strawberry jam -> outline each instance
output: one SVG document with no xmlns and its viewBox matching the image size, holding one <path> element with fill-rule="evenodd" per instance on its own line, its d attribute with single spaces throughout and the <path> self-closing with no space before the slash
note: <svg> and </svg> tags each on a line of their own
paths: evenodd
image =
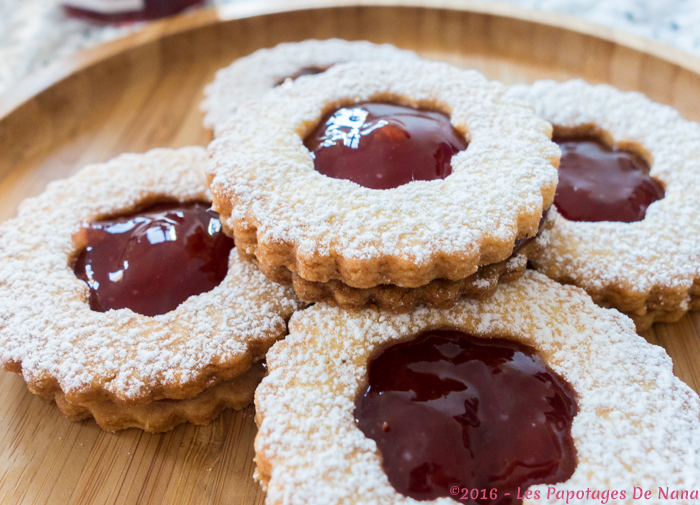
<svg viewBox="0 0 700 505">
<path fill-rule="evenodd" d="M 567 219 L 574 221 L 598 222 L 602 221 L 633 222 L 643 220 L 650 204 L 663 198 L 665 193 L 663 186 L 649 175 L 649 165 L 637 155 L 610 147 L 592 138 L 562 138 L 555 140 L 561 148 L 562 156 L 559 171 L 559 181 L 554 202 L 559 212 Z"/>
<path fill-rule="evenodd" d="M 142 315 L 153 316 L 169 312 L 191 296 L 209 291 L 221 283 L 227 273 L 229 255 L 234 242 L 222 233 L 218 214 L 208 209 L 211 205 L 202 203 L 160 203 L 133 215 L 87 224 L 79 232 L 78 241 L 86 246 L 78 256 L 74 268 L 77 277 L 88 284 L 90 292 L 89 304 L 92 310 L 102 312 L 112 309 L 128 308 Z"/>
<path fill-rule="evenodd" d="M 371 189 L 390 189 L 415 181 L 425 181 L 445 178 L 452 172 L 451 159 L 454 154 L 467 148 L 467 141 L 451 124 L 449 118 L 443 113 L 384 103 L 361 103 L 329 112 L 305 140 L 305 145 L 313 155 L 315 170 L 329 177 L 349 180 Z"/>
<path fill-rule="evenodd" d="M 538 226 L 538 229 L 535 236 L 527 238 L 519 239 L 515 240 L 513 249 L 511 255 L 511 257 L 519 252 L 527 245 L 532 242 L 540 235 L 544 228 L 545 222 L 546 222 L 549 209 L 545 209 L 543 213 Z"/>
<path fill-rule="evenodd" d="M 103 23 L 117 23 L 157 19 L 174 15 L 191 6 L 202 4 L 205 0 L 82 0 L 64 0 L 62 3 L 65 11 L 72 17 L 86 18 Z"/>
<path fill-rule="evenodd" d="M 282 83 L 286 83 L 291 82 L 295 80 L 300 77 L 310 75 L 316 75 L 325 72 L 330 66 L 323 67 L 317 66 L 307 66 L 300 69 L 294 74 L 288 77 L 281 79 L 277 82 L 277 85 L 281 85 Z"/>
<path fill-rule="evenodd" d="M 418 500 L 430 500 L 440 497 L 455 497 L 454 489 L 480 489 L 478 496 L 467 496 L 464 501 L 482 504 L 506 504 L 521 503 L 519 499 L 530 485 L 562 483 L 573 474 L 577 460 L 571 432 L 572 421 L 577 411 L 575 395 L 570 386 L 550 369 L 533 349 L 520 343 L 498 338 L 484 339 L 451 330 L 434 330 L 423 333 L 413 340 L 392 345 L 372 357 L 369 366 L 369 384 L 356 400 L 355 419 L 361 431 L 377 443 L 388 479 L 399 493 Z"/>
</svg>

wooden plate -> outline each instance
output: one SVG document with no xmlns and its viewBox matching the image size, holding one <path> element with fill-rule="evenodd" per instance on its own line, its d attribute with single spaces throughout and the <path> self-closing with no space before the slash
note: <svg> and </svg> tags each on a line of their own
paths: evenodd
<svg viewBox="0 0 700 505">
<path fill-rule="evenodd" d="M 31 77 L 0 98 L 0 221 L 11 217 L 22 198 L 40 193 L 49 180 L 67 176 L 86 163 L 104 161 L 124 151 L 142 152 L 155 147 L 207 144 L 210 135 L 202 129 L 198 106 L 204 86 L 218 68 L 258 48 L 309 38 L 339 37 L 392 43 L 430 57 L 481 70 L 489 77 L 509 83 L 546 78 L 565 79 L 578 76 L 593 82 L 608 82 L 622 89 L 642 91 L 654 100 L 675 106 L 688 119 L 700 120 L 700 60 L 662 45 L 563 16 L 526 11 L 494 3 L 471 3 L 461 0 L 413 2 L 409 0 L 289 0 L 250 2 L 176 18 L 151 25 L 142 32 L 83 53 Z M 46 404 L 29 393 L 20 377 L 0 372 L 0 503 L 239 504 L 263 503 L 264 496 L 252 479 L 254 425 L 252 408 L 240 413 L 227 412 L 206 428 L 184 425 L 164 435 L 150 435 L 134 429 L 116 434 L 102 432 L 93 422 L 73 423 L 65 419 L 54 405 Z M 658 324 L 644 335 L 650 342 L 664 346 L 674 360 L 676 375 L 700 392 L 700 315 L 694 314 L 675 324 Z"/>
</svg>

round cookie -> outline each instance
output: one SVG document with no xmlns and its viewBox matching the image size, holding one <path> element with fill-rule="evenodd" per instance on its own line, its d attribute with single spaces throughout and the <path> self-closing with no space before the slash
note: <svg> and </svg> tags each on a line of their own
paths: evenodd
<svg viewBox="0 0 700 505">
<path fill-rule="evenodd" d="M 602 306 L 616 308 L 631 317 L 639 330 L 647 329 L 654 321 L 674 322 L 688 311 L 700 309 L 700 201 L 700 125 L 683 119 L 677 111 L 667 106 L 655 103 L 638 93 L 626 93 L 607 85 L 591 85 L 580 80 L 566 82 L 540 81 L 530 85 L 516 85 L 509 90 L 508 96 L 525 100 L 533 105 L 538 115 L 554 125 L 555 137 L 583 136 L 596 138 L 607 144 L 640 156 L 649 163 L 651 176 L 663 185 L 665 196 L 649 206 L 643 220 L 635 222 L 578 222 L 568 220 L 552 208 L 552 227 L 540 236 L 541 254 L 530 261 L 539 270 L 557 281 L 582 287 Z"/>
<path fill-rule="evenodd" d="M 347 312 L 321 303 L 292 316 L 289 336 L 270 350 L 267 360 L 269 373 L 256 392 L 256 412 L 259 429 L 256 441 L 257 478 L 267 490 L 267 504 L 299 504 L 370 503 L 379 504 L 417 503 L 454 504 L 453 497 L 420 502 L 398 493 L 388 481 L 376 443 L 362 434 L 355 421 L 355 402 L 368 380 L 367 365 L 374 352 L 397 342 L 406 342 L 425 330 L 453 329 L 486 339 L 497 336 L 535 347 L 548 366 L 568 382 L 577 395 L 578 409 L 571 430 L 578 461 L 575 471 L 566 482 L 551 485 L 558 491 L 625 490 L 628 502 L 634 486 L 651 489 L 656 497 L 658 485 L 675 489 L 697 489 L 700 485 L 700 398 L 673 375 L 671 359 L 661 348 L 649 344 L 636 334 L 631 320 L 616 311 L 600 308 L 579 288 L 561 285 L 530 269 L 519 281 L 500 286 L 494 296 L 484 301 L 460 300 L 451 310 L 420 309 L 402 316 L 374 310 Z M 562 503 L 554 494 L 547 499 L 548 485 L 531 486 L 541 497 L 524 503 Z M 575 503 L 600 503 L 600 497 L 588 497 Z"/>
<path fill-rule="evenodd" d="M 249 255 L 244 256 L 257 264 L 269 279 L 282 284 L 292 285 L 299 298 L 310 303 L 324 302 L 350 310 L 360 309 L 369 306 L 397 313 L 405 313 L 420 305 L 436 308 L 448 308 L 459 298 L 485 299 L 492 295 L 500 283 L 511 282 L 521 277 L 527 266 L 528 258 L 532 256 L 541 245 L 534 238 L 525 240 L 526 244 L 506 260 L 480 267 L 474 274 L 460 280 L 434 279 L 425 285 L 414 288 L 409 288 L 388 284 L 383 284 L 368 288 L 355 288 L 335 279 L 324 283 L 308 281 L 284 267 L 268 268 Z M 551 226 L 550 220 L 545 225 Z"/>
<path fill-rule="evenodd" d="M 240 261 L 234 248 L 228 256 L 228 273 L 215 289 L 189 298 L 172 311 L 151 318 L 126 309 L 93 312 L 88 303 L 88 285 L 77 278 L 72 267 L 80 247 L 76 236 L 83 223 L 121 215 L 163 200 L 183 202 L 211 202 L 203 168 L 207 157 L 203 148 L 186 148 L 178 150 L 159 149 L 143 154 L 122 155 L 106 163 L 88 166 L 69 179 L 50 183 L 43 195 L 23 201 L 17 217 L 0 225 L 0 365 L 7 370 L 21 373 L 31 391 L 43 398 L 57 401 L 62 409 L 76 418 L 107 404 L 127 407 L 144 406 L 160 400 L 187 400 L 216 385 L 243 375 L 264 356 L 270 346 L 286 334 L 286 321 L 301 304 L 290 289 L 270 282 L 250 263 Z M 246 405 L 242 398 L 252 398 L 256 381 L 243 378 L 239 389 L 222 389 L 213 402 Z M 148 419 L 141 416 L 142 421 L 129 421 L 129 425 L 149 429 Z M 211 406 L 201 409 L 213 417 L 218 410 Z M 122 426 L 106 423 L 111 430 Z M 173 427 L 161 422 L 162 429 Z"/>
<path fill-rule="evenodd" d="M 292 80 L 298 76 L 319 73 L 336 64 L 354 61 L 390 60 L 401 59 L 418 59 L 417 55 L 410 51 L 400 49 L 388 44 L 377 45 L 366 41 L 349 41 L 338 39 L 310 40 L 292 43 L 283 43 L 269 49 L 260 49 L 249 55 L 235 61 L 230 65 L 218 71 L 214 80 L 204 89 L 205 97 L 200 106 L 204 114 L 204 126 L 213 130 L 216 136 L 220 135 L 238 107 L 246 101 L 260 97 L 265 93 L 288 80 Z"/>
<path fill-rule="evenodd" d="M 215 209 L 220 212 L 225 231 L 233 235 L 244 258 L 254 259 L 268 276 L 276 278 L 292 277 L 285 269 L 307 282 L 326 283 L 335 279 L 352 288 L 366 289 L 388 284 L 404 288 L 419 288 L 436 279 L 465 280 L 481 267 L 508 260 L 517 241 L 536 235 L 543 211 L 551 205 L 555 191 L 559 150 L 549 139 L 551 126 L 535 117 L 529 108 L 503 97 L 505 88 L 473 71 L 464 71 L 443 63 L 419 61 L 349 63 L 336 65 L 320 75 L 300 77 L 290 85 L 277 88 L 261 99 L 240 106 L 229 130 L 210 145 L 211 160 L 209 174 Z M 392 189 L 374 190 L 346 180 L 327 177 L 314 170 L 314 160 L 302 141 L 330 109 L 362 102 L 380 101 L 441 112 L 448 115 L 452 126 L 470 144 L 451 158 L 452 173 L 445 179 L 414 181 Z"/>
<path fill-rule="evenodd" d="M 248 371 L 230 380 L 220 382 L 189 398 L 177 400 L 167 399 L 157 400 L 146 404 L 128 405 L 108 400 L 93 402 L 83 406 L 67 402 L 62 392 L 57 391 L 54 399 L 61 412 L 74 422 L 93 418 L 103 430 L 114 432 L 130 428 L 136 428 L 155 433 L 168 431 L 185 422 L 198 425 L 208 424 L 226 409 L 241 410 L 253 402 L 255 390 L 266 373 L 266 369 L 262 361 L 253 364 Z"/>
</svg>

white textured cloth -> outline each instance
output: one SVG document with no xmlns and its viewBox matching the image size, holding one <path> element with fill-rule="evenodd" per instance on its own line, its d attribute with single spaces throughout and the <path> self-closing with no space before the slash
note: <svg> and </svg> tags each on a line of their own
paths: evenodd
<svg viewBox="0 0 700 505">
<path fill-rule="evenodd" d="M 80 50 L 124 35 L 142 27 L 142 23 L 119 26 L 98 26 L 81 20 L 66 18 L 56 0 L 0 0 L 0 93 L 23 77 L 44 67 L 53 61 L 72 54 Z M 700 0 L 507 0 L 512 4 L 527 7 L 576 15 L 589 21 L 657 39 L 700 56 Z M 217 5 L 257 0 L 207 0 L 206 5 Z"/>
</svg>

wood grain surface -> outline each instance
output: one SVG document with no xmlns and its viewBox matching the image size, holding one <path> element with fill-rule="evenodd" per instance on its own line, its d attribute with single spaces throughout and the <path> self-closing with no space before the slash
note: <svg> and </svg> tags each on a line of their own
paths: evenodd
<svg viewBox="0 0 700 505">
<path fill-rule="evenodd" d="M 40 193 L 50 180 L 67 176 L 87 163 L 105 161 L 123 152 L 142 152 L 152 148 L 207 144 L 210 134 L 202 129 L 198 106 L 204 85 L 212 79 L 215 70 L 258 48 L 308 38 L 340 37 L 390 43 L 420 52 L 424 56 L 483 71 L 487 76 L 507 83 L 578 77 L 594 82 L 607 82 L 625 90 L 642 91 L 654 100 L 675 106 L 688 119 L 700 120 L 700 60 L 656 43 L 560 15 L 536 13 L 490 2 L 385 0 L 267 0 L 188 15 L 150 25 L 144 31 L 59 62 L 0 97 L 0 221 L 13 216 L 21 199 Z M 0 371 L 0 504 L 255 504 L 264 502 L 264 496 L 252 479 L 255 429 L 252 406 L 242 412 L 228 412 L 206 427 L 183 425 L 168 433 L 155 436 L 133 429 L 115 434 L 103 432 L 91 421 L 71 423 L 54 407 L 29 394 L 20 376 Z M 674 324 L 658 324 L 643 335 L 652 343 L 663 346 L 673 358 L 676 375 L 700 392 L 700 315 L 693 314 Z"/>
</svg>

